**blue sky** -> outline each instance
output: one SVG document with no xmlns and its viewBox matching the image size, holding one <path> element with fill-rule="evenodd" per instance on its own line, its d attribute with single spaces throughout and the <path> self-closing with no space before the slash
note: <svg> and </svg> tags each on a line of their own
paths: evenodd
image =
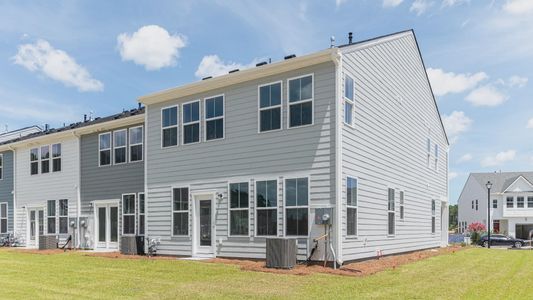
<svg viewBox="0 0 533 300">
<path fill-rule="evenodd" d="M 352 31 L 358 40 L 412 28 L 416 33 L 444 121 L 452 142 L 450 156 L 450 202 L 455 203 L 469 172 L 525 170 L 533 170 L 533 113 L 532 84 L 528 80 L 533 74 L 533 0 L 422 0 L 240 1 L 44 1 L 37 2 L 0 0 L 0 125 L 7 124 L 11 130 L 23 126 L 48 123 L 54 127 L 80 120 L 85 113 L 103 116 L 136 106 L 137 97 L 155 91 L 195 81 L 204 76 L 221 74 L 235 68 L 242 68 L 264 59 L 278 60 L 288 54 L 301 55 L 329 47 L 330 36 L 335 35 L 338 44 L 345 43 L 347 32 Z"/>
</svg>

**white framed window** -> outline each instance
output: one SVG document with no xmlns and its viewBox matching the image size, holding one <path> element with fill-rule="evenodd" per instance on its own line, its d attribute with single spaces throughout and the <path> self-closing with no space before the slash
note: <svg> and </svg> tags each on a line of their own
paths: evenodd
<svg viewBox="0 0 533 300">
<path fill-rule="evenodd" d="M 99 134 L 99 166 L 106 166 L 111 164 L 112 153 L 111 150 L 111 140 L 112 142 L 111 134 L 112 133 L 109 132 L 105 133 Z"/>
<path fill-rule="evenodd" d="M 3 154 L 0 154 L 0 180 L 4 179 L 3 178 L 3 164 L 4 166 Z"/>
<path fill-rule="evenodd" d="M 474 200 L 471 201 L 471 207 L 473 211 L 474 208 Z"/>
<path fill-rule="evenodd" d="M 224 95 L 220 95 L 209 98 L 204 99 L 205 123 L 205 140 L 207 141 L 219 139 L 224 139 Z"/>
<path fill-rule="evenodd" d="M 62 234 L 67 234 L 68 232 L 69 225 L 68 218 L 68 208 L 69 210 L 68 204 L 68 200 L 66 199 L 63 199 L 59 200 L 59 217 L 58 215 L 59 221 L 59 233 Z"/>
<path fill-rule="evenodd" d="M 182 118 L 183 122 L 183 130 L 182 128 L 183 136 L 183 144 L 192 144 L 200 142 L 200 101 L 198 100 L 182 104 L 182 108 L 183 114 Z"/>
<path fill-rule="evenodd" d="M 388 188 L 388 235 L 394 235 L 395 233 L 395 190 L 391 188 Z"/>
<path fill-rule="evenodd" d="M 39 148 L 32 148 L 30 151 L 30 174 L 33 175 L 37 175 L 39 172 Z"/>
<path fill-rule="evenodd" d="M 54 200 L 48 200 L 47 203 L 47 233 L 50 234 L 56 234 L 56 201 Z"/>
<path fill-rule="evenodd" d="M 143 126 L 139 126 L 135 127 L 129 128 L 129 162 L 133 162 L 142 161 L 143 159 Z"/>
<path fill-rule="evenodd" d="M 56 144 L 53 144 L 52 147 L 52 171 L 55 172 L 60 172 L 62 169 L 62 159 L 61 161 L 62 153 L 62 147 L 60 143 Z"/>
<path fill-rule="evenodd" d="M 230 193 L 229 198 L 229 217 L 230 221 L 229 236 L 249 236 L 249 182 L 241 182 L 239 183 L 230 183 L 229 188 Z"/>
<path fill-rule="evenodd" d="M 525 204 L 524 206 L 524 198 L 523 196 L 519 196 L 516 198 L 516 202 L 517 208 L 524 208 Z"/>
<path fill-rule="evenodd" d="M 399 194 L 399 210 L 400 208 L 399 214 L 400 214 L 399 218 L 400 220 L 404 220 L 404 191 L 400 191 Z"/>
<path fill-rule="evenodd" d="M 172 236 L 189 236 L 189 188 L 173 188 L 172 215 Z"/>
<path fill-rule="evenodd" d="M 276 179 L 275 180 L 255 181 L 256 205 L 256 236 L 277 236 L 277 199 L 278 183 Z"/>
<path fill-rule="evenodd" d="M 49 173 L 50 171 L 50 145 L 40 146 L 40 155 L 41 161 L 40 159 L 41 165 L 41 174 Z"/>
<path fill-rule="evenodd" d="M 477 212 L 478 209 L 478 199 L 476 199 L 475 202 L 475 208 Z"/>
<path fill-rule="evenodd" d="M 435 144 L 434 155 L 435 155 L 434 160 L 434 167 L 437 172 L 438 170 L 439 154 L 439 145 L 437 144 Z"/>
<path fill-rule="evenodd" d="M 493 199 L 493 208 L 496 209 L 498 208 L 498 203 L 497 199 Z M 530 207 L 533 207 L 533 197 L 532 199 L 531 197 L 532 203 L 531 202 L 532 206 Z M 529 205 L 529 197 L 528 199 L 528 207 Z"/>
<path fill-rule="evenodd" d="M 354 92 L 354 81 L 352 77 L 348 75 L 345 75 L 344 80 L 344 123 L 351 126 L 353 125 L 353 121 L 354 97 L 355 93 Z"/>
<path fill-rule="evenodd" d="M 145 194 L 143 193 L 138 193 L 138 234 L 142 236 L 146 235 L 145 234 Z"/>
<path fill-rule="evenodd" d="M 161 111 L 161 129 L 162 127 L 161 136 L 161 144 L 163 148 L 170 147 L 178 145 L 178 106 L 173 106 L 171 107 L 163 108 Z"/>
<path fill-rule="evenodd" d="M 431 140 L 428 136 L 427 141 L 427 164 L 428 168 L 430 168 L 431 162 Z"/>
<path fill-rule="evenodd" d="M 347 211 L 347 236 L 358 236 L 358 179 L 353 177 L 347 177 L 346 186 Z"/>
<path fill-rule="evenodd" d="M 258 124 L 259 132 L 263 132 L 280 130 L 282 125 L 282 91 L 283 85 L 281 80 L 276 82 L 258 86 Z"/>
<path fill-rule="evenodd" d="M 135 206 L 136 198 L 136 194 L 122 194 L 122 212 L 123 210 L 122 216 L 123 220 L 122 227 L 122 231 L 123 235 L 134 235 L 135 233 L 136 221 L 135 223 L 136 211 Z"/>
<path fill-rule="evenodd" d="M 285 179 L 284 193 L 285 197 L 285 236 L 296 236 L 307 237 L 309 228 L 309 194 L 310 190 L 309 185 L 309 178 L 306 177 L 302 178 L 293 178 Z"/>
<path fill-rule="evenodd" d="M 431 200 L 431 232 L 434 234 L 436 230 L 436 202 L 435 200 Z"/>
<path fill-rule="evenodd" d="M 528 204 L 528 208 L 533 208 L 533 196 L 529 196 L 527 199 Z"/>
<path fill-rule="evenodd" d="M 2 203 L 0 203 L 0 234 L 4 234 L 8 232 L 8 203 L 4 202 Z"/>
<path fill-rule="evenodd" d="M 314 95 L 314 85 L 313 81 L 314 75 L 310 74 L 294 78 L 288 79 L 288 93 L 289 107 L 288 128 L 300 127 L 301 126 L 312 125 L 314 121 L 313 103 Z"/>
<path fill-rule="evenodd" d="M 113 132 L 113 153 L 114 163 L 115 165 L 127 163 L 127 130 L 125 129 L 121 129 L 123 130 L 118 130 Z"/>
<path fill-rule="evenodd" d="M 514 197 L 510 196 L 506 198 L 506 207 L 509 208 L 514 208 Z"/>
</svg>

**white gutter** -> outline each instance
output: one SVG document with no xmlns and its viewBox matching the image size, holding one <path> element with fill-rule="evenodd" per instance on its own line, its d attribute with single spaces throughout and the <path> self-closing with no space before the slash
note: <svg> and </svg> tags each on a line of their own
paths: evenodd
<svg viewBox="0 0 533 300">
<path fill-rule="evenodd" d="M 331 54 L 336 70 L 335 108 L 336 109 L 335 126 L 335 195 L 336 193 L 335 202 L 335 208 L 336 212 L 335 224 L 336 248 L 337 260 L 341 265 L 343 262 L 342 239 L 342 131 L 343 129 L 342 116 L 342 52 L 336 51 Z"/>
</svg>

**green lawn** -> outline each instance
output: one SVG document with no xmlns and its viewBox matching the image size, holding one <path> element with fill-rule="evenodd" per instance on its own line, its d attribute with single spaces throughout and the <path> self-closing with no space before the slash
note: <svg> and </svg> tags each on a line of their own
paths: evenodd
<svg viewBox="0 0 533 300">
<path fill-rule="evenodd" d="M 199 262 L 171 260 L 129 260 L 85 256 L 80 253 L 71 253 L 48 255 L 22 253 L 11 250 L 0 249 L 0 299 L 30 298 L 104 298 L 108 299 L 127 298 L 233 298 L 251 297 L 260 298 L 308 298 L 435 299 L 481 298 L 500 299 L 533 299 L 533 251 L 514 251 L 478 249 L 470 249 L 451 254 L 434 257 L 392 270 L 361 278 L 319 274 L 307 276 L 287 275 L 242 271 L 236 266 Z"/>
</svg>

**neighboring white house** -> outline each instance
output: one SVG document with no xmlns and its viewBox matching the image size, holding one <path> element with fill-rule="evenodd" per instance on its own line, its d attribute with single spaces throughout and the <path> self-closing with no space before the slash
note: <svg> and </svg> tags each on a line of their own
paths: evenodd
<svg viewBox="0 0 533 300">
<path fill-rule="evenodd" d="M 488 211 L 490 208 L 490 227 L 494 232 L 506 234 L 518 238 L 529 239 L 529 231 L 533 229 L 533 172 L 496 172 L 492 173 L 471 173 L 466 182 L 458 201 L 458 217 L 459 231 L 464 232 L 470 223 L 477 222 L 487 224 Z M 486 185 L 490 181 L 492 185 L 489 203 L 488 192 Z"/>
</svg>

